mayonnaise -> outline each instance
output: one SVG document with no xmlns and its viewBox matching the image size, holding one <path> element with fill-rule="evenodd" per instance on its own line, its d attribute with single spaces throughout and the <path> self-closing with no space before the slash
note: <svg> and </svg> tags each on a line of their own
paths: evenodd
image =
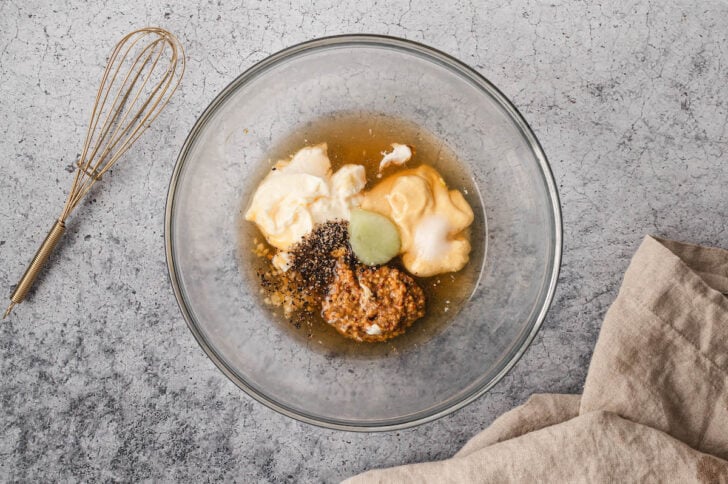
<svg viewBox="0 0 728 484">
<path fill-rule="evenodd" d="M 282 160 L 278 162 L 257 188 L 245 216 L 246 220 L 254 222 L 272 246 L 285 251 L 313 230 L 315 225 L 332 220 L 349 220 L 350 209 L 360 204 L 360 193 L 366 183 L 365 168 L 359 165 L 345 165 L 332 175 L 331 164 L 327 154 L 327 145 L 323 143 L 299 150 L 290 161 Z M 287 264 L 281 259 L 278 264 L 281 269 Z"/>
<path fill-rule="evenodd" d="M 402 261 L 407 270 L 416 276 L 427 277 L 442 273 L 459 271 L 467 263 L 471 247 L 466 229 L 472 224 L 474 216 L 470 206 L 458 190 L 449 190 L 439 173 L 432 166 L 423 165 L 415 169 L 403 170 L 384 179 L 371 190 L 364 194 L 361 207 L 387 216 L 396 224 L 400 234 Z"/>
<path fill-rule="evenodd" d="M 411 147 L 405 144 L 392 143 L 392 152 L 382 152 L 383 157 L 379 166 L 379 172 L 381 172 L 390 165 L 402 165 L 410 160 L 413 154 Z"/>
</svg>

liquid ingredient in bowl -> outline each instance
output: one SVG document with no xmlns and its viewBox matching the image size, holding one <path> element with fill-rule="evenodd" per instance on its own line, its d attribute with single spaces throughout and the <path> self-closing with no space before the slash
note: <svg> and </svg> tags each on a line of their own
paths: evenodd
<svg viewBox="0 0 728 484">
<path fill-rule="evenodd" d="M 277 249 L 286 250 L 312 231 L 314 226 L 333 220 L 348 220 L 351 208 L 360 205 L 360 194 L 366 183 L 365 168 L 360 165 L 344 165 L 332 175 L 331 164 L 327 154 L 327 145 L 323 143 L 301 149 L 288 161 L 284 160 L 278 161 L 256 190 L 249 208 L 245 214 L 246 220 L 254 222 L 271 245 Z M 282 261 L 278 260 L 278 268 L 283 268 Z"/>
</svg>

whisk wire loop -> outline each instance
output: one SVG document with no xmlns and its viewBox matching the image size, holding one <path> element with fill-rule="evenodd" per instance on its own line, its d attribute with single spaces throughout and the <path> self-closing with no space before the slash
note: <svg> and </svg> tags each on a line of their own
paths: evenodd
<svg viewBox="0 0 728 484">
<path fill-rule="evenodd" d="M 11 296 L 11 303 L 3 318 L 18 304 L 23 301 L 40 271 L 64 232 L 66 219 L 90 190 L 102 177 L 138 139 L 161 112 L 177 89 L 185 71 L 185 59 L 184 50 L 177 38 L 166 30 L 156 27 L 145 27 L 125 35 L 112 50 L 102 76 L 91 113 L 88 129 L 82 147 L 70 191 L 61 213 Z"/>
<path fill-rule="evenodd" d="M 98 90 L 81 156 L 78 162 L 79 169 L 60 218 L 65 220 L 88 192 L 96 181 L 100 179 L 143 133 L 166 105 L 177 88 L 184 71 L 184 52 L 177 39 L 168 32 L 153 26 L 127 34 L 113 49 Z M 157 68 L 166 60 L 166 68 Z"/>
</svg>

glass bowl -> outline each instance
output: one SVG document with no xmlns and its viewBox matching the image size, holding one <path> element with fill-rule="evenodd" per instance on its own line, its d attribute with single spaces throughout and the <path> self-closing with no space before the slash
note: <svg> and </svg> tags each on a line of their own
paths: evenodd
<svg viewBox="0 0 728 484">
<path fill-rule="evenodd" d="M 399 429 L 423 423 L 450 413 L 484 394 L 516 363 L 538 331 L 553 296 L 560 264 L 562 232 L 557 190 L 543 150 L 523 117 L 500 91 L 470 67 L 430 47 L 396 38 L 367 35 L 349 35 L 312 40 L 274 54 L 240 75 L 219 94 L 199 118 L 182 147 L 169 187 L 165 225 L 167 260 L 176 297 L 193 336 L 221 371 L 253 398 L 290 417 L 329 428 L 366 431 Z M 275 319 L 262 301 L 259 286 L 246 273 L 245 262 L 254 256 L 240 238 L 242 210 L 269 165 L 269 151 L 304 123 L 325 116 L 361 110 L 411 121 L 444 142 L 463 163 L 479 193 L 467 195 L 477 214 L 471 237 L 473 248 L 473 286 L 464 303 L 427 334 L 383 344 L 357 344 L 339 352 L 296 337 Z"/>
</svg>

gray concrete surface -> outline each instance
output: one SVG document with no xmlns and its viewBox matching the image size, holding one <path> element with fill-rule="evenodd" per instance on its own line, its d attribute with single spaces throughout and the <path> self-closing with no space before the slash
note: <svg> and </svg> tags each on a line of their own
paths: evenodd
<svg viewBox="0 0 728 484">
<path fill-rule="evenodd" d="M 728 8 L 721 2 L 602 2 L 438 1 L 214 2 L 131 0 L 122 3 L 69 1 L 52 2 L 8 0 L 0 3 L 0 292 L 8 294 L 63 203 L 87 121 L 89 107 L 108 49 L 124 31 L 154 23 L 176 32 L 188 49 L 188 74 L 178 96 L 149 133 L 76 214 L 66 238 L 34 294 L 0 328 L 1 371 L 0 470 L 1 480 L 125 480 L 334 481 L 369 468 L 450 457 L 469 437 L 534 392 L 580 392 L 603 316 L 615 295 L 632 253 L 646 233 L 728 248 L 725 151 L 728 108 Z M 279 415 L 248 398 L 216 369 L 193 339 L 178 310 L 168 279 L 163 250 L 163 219 L 167 183 L 182 140 L 204 107 L 237 74 L 274 51 L 311 37 L 350 32 L 383 33 L 425 42 L 469 62 L 510 96 L 533 127 L 551 161 L 562 199 L 565 230 L 563 267 L 556 299 L 542 330 L 519 364 L 489 394 L 447 418 L 410 430 L 377 434 L 355 434 L 319 429 Z"/>
</svg>

